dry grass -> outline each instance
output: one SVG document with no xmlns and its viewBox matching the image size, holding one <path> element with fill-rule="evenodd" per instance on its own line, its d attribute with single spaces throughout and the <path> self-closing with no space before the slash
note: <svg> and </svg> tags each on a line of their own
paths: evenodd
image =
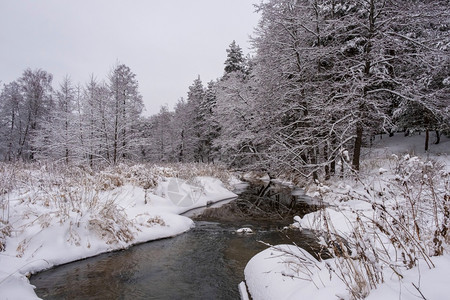
<svg viewBox="0 0 450 300">
<path fill-rule="evenodd" d="M 11 234 L 12 228 L 10 221 L 10 209 L 11 199 L 26 206 L 31 211 L 26 212 L 29 222 L 16 230 L 23 231 L 26 227 L 39 223 L 42 229 L 47 227 L 57 220 L 60 224 L 69 223 L 68 243 L 79 245 L 80 241 L 77 231 L 81 219 L 88 223 L 88 228 L 108 243 L 129 242 L 134 238 L 132 233 L 135 228 L 135 220 L 129 220 L 125 212 L 117 203 L 112 191 L 125 185 L 131 185 L 143 188 L 146 193 L 155 189 L 158 183 L 170 177 L 182 178 L 192 185 L 201 185 L 196 180 L 196 176 L 212 176 L 220 179 L 227 185 L 231 176 L 224 166 L 201 164 L 169 164 L 165 165 L 143 164 L 120 164 L 116 166 L 109 166 L 99 170 L 95 170 L 83 165 L 70 165 L 41 161 L 34 163 L 18 163 L 12 164 L 0 163 L 0 251 L 5 249 L 6 238 Z M 165 226 L 164 220 L 156 218 L 149 218 L 148 225 L 158 225 Z M 25 249 L 28 242 L 24 241 L 19 250 Z"/>
<path fill-rule="evenodd" d="M 116 205 L 111 201 L 107 201 L 105 204 L 99 207 L 93 212 L 89 221 L 89 229 L 97 234 L 101 239 L 105 240 L 107 244 L 113 244 L 121 242 L 128 243 L 132 241 L 134 237 L 132 230 L 134 226 L 133 222 L 129 220 L 123 210 Z"/>
<path fill-rule="evenodd" d="M 444 254 L 449 245 L 450 207 L 449 181 L 450 175 L 440 163 L 433 161 L 424 161 L 416 157 L 406 156 L 399 158 L 395 155 L 387 161 L 372 160 L 367 163 L 376 169 L 390 164 L 390 171 L 386 174 L 373 173 L 368 176 L 361 175 L 353 179 L 354 188 L 340 191 L 326 187 L 318 187 L 322 200 L 333 203 L 340 203 L 352 200 L 364 201 L 371 206 L 372 210 L 360 210 L 346 208 L 345 204 L 339 206 L 343 207 L 343 212 L 352 228 L 349 234 L 344 234 L 336 229 L 326 209 L 317 213 L 314 223 L 317 229 L 322 233 L 322 244 L 327 253 L 334 255 L 334 266 L 328 265 L 330 272 L 344 282 L 352 299 L 363 299 L 384 280 L 385 269 L 401 278 L 403 271 L 417 266 L 420 260 L 430 268 L 435 267 L 430 257 Z"/>
</svg>

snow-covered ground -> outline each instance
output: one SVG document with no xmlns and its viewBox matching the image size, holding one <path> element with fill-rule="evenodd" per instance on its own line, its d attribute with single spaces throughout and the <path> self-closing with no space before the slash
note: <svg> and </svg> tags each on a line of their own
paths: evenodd
<svg viewBox="0 0 450 300">
<path fill-rule="evenodd" d="M 60 179 L 44 178 L 52 172 L 43 167 L 36 170 L 19 169 L 8 173 L 4 168 L 4 175 L 22 176 L 24 180 L 14 177 L 15 185 L 6 193 L 2 194 L 3 219 L 9 223 L 1 223 L 0 239 L 5 249 L 0 254 L 0 299 L 37 299 L 33 286 L 28 281 L 27 275 L 58 265 L 112 251 L 126 248 L 138 243 L 174 236 L 189 230 L 194 224 L 192 220 L 179 214 L 191 209 L 236 196 L 226 188 L 220 180 L 209 177 L 194 177 L 186 181 L 162 176 L 151 178 L 153 184 L 139 184 L 141 179 L 129 180 L 133 176 L 124 174 L 118 177 L 112 173 L 102 175 L 103 183 L 94 182 L 86 183 L 84 178 L 74 178 L 71 182 L 78 182 L 70 186 L 61 186 Z M 158 170 L 159 174 L 172 175 L 172 170 Z M 142 173 L 142 169 L 137 171 L 129 174 Z M 92 184 L 97 185 L 97 189 L 92 189 Z"/>
<path fill-rule="evenodd" d="M 440 144 L 434 145 L 430 138 L 430 151 L 424 152 L 424 134 L 407 137 L 398 134 L 393 137 L 377 138 L 373 147 L 365 150 L 361 174 L 357 177 L 350 175 L 308 187 L 308 194 L 329 204 L 324 210 L 295 218 L 292 227 L 313 229 L 320 233 L 319 243 L 337 256 L 319 261 L 304 250 L 293 245 L 276 245 L 254 256 L 246 266 L 245 277 L 247 287 L 253 299 L 447 299 L 450 294 L 450 260 L 449 247 L 450 239 L 447 229 L 450 225 L 450 194 L 449 190 L 450 172 L 450 140 L 442 136 Z"/>
</svg>

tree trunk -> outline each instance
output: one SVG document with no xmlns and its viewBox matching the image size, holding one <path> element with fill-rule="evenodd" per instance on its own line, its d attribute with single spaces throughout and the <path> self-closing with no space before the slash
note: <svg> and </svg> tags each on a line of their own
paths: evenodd
<svg viewBox="0 0 450 300">
<path fill-rule="evenodd" d="M 336 173 L 336 156 L 334 156 L 330 164 L 330 173 L 331 175 L 335 175 Z M 332 133 L 331 145 L 332 153 L 333 151 L 334 153 L 337 142 L 337 139 L 335 133 Z"/>
<path fill-rule="evenodd" d="M 438 130 L 436 130 L 436 140 L 435 144 L 439 144 L 440 142 L 440 131 Z"/>
<path fill-rule="evenodd" d="M 183 154 L 184 148 L 184 130 L 182 130 L 181 133 L 181 142 L 179 156 L 179 162 L 183 162 L 183 160 L 184 152 Z"/>
<path fill-rule="evenodd" d="M 324 153 L 323 158 L 324 156 L 324 160 L 326 163 L 324 168 L 325 174 L 325 180 L 329 180 L 330 178 L 330 167 L 328 163 L 329 158 L 328 157 L 328 145 L 325 145 L 324 148 Z"/>
<path fill-rule="evenodd" d="M 315 166 L 317 165 L 317 155 L 316 148 L 313 148 L 310 154 L 311 158 L 311 164 Z M 317 168 L 315 167 L 313 167 L 314 169 L 313 173 L 312 173 L 314 182 L 315 181 L 318 180 Z"/>
<path fill-rule="evenodd" d="M 360 157 L 362 144 L 363 130 L 362 124 L 360 122 L 357 124 L 356 131 L 356 136 L 355 140 L 353 156 L 353 160 L 352 165 L 354 170 L 359 171 L 360 169 Z"/>
<path fill-rule="evenodd" d="M 66 164 L 70 163 L 69 162 L 69 154 L 68 141 L 69 139 L 68 134 L 69 128 L 69 124 L 67 120 L 67 117 L 68 113 L 66 109 L 65 114 L 66 114 L 65 127 L 65 143 L 66 145 L 65 150 L 65 154 Z"/>
<path fill-rule="evenodd" d="M 427 127 L 425 130 L 425 151 L 428 151 L 429 147 L 429 130 Z"/>
<path fill-rule="evenodd" d="M 123 100 L 122 105 L 123 106 L 122 111 L 122 127 L 123 125 L 122 132 L 122 147 L 123 149 L 122 158 L 127 158 L 127 152 L 126 148 L 127 144 L 127 135 L 126 124 L 127 120 L 126 111 L 126 101 L 127 97 L 126 92 L 124 89 L 122 96 L 123 96 Z"/>
<path fill-rule="evenodd" d="M 118 117 L 116 114 L 115 118 L 114 133 L 113 154 L 113 164 L 116 165 L 117 160 L 118 136 Z"/>
</svg>

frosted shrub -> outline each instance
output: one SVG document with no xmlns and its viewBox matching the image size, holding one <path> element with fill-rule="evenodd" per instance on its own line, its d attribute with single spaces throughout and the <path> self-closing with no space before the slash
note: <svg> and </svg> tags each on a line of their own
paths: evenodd
<svg viewBox="0 0 450 300">
<path fill-rule="evenodd" d="M 321 185 L 317 186 L 318 194 L 324 201 L 332 203 L 340 207 L 350 229 L 349 233 L 345 234 L 336 229 L 326 208 L 315 215 L 316 228 L 322 232 L 321 243 L 327 252 L 334 256 L 334 266 L 327 264 L 328 269 L 346 284 L 352 299 L 362 299 L 368 295 L 371 290 L 384 281 L 384 276 L 386 269 L 401 278 L 404 269 L 412 269 L 421 261 L 430 268 L 434 267 L 431 256 L 442 255 L 448 247 L 450 240 L 449 235 L 450 213 L 449 174 L 440 163 L 433 161 L 425 161 L 419 158 L 406 155 L 400 158 L 394 155 L 390 160 L 392 171 L 384 170 L 374 177 L 362 178 L 356 177 L 357 185 L 352 187 L 341 183 L 340 188 L 332 189 Z M 367 203 L 364 209 L 356 209 L 343 203 L 351 200 L 359 200 Z"/>
<path fill-rule="evenodd" d="M 1 220 L 0 221 L 0 252 L 4 251 L 6 246 L 6 237 L 10 236 L 11 234 L 11 227 L 9 223 L 5 221 Z"/>
<path fill-rule="evenodd" d="M 134 237 L 131 229 L 135 226 L 127 217 L 123 209 L 120 208 L 111 200 L 95 208 L 90 217 L 89 222 L 89 229 L 93 231 L 108 244 L 111 244 L 121 242 L 128 243 L 132 241 Z"/>
<path fill-rule="evenodd" d="M 11 168 L 8 164 L 0 163 L 0 252 L 5 250 L 6 237 L 11 235 L 12 228 L 10 222 L 10 201 L 9 194 L 13 189 L 15 185 L 15 171 L 16 167 L 15 165 Z"/>
<path fill-rule="evenodd" d="M 202 188 L 196 176 L 220 176 L 226 183 L 230 175 L 225 168 L 216 165 L 196 164 L 173 164 L 161 166 L 152 164 L 137 164 L 131 165 L 123 163 L 113 166 L 104 167 L 100 170 L 94 170 L 88 166 L 80 165 L 70 165 L 52 162 L 41 161 L 36 163 L 0 164 L 0 252 L 5 248 L 6 239 L 13 231 L 24 231 L 38 223 L 42 229 L 52 226 L 68 226 L 67 241 L 74 245 L 80 245 L 84 227 L 92 231 L 109 244 L 116 243 L 128 244 L 134 238 L 132 233 L 137 227 L 137 220 L 130 220 L 123 209 L 115 201 L 122 190 L 118 188 L 128 184 L 145 189 L 145 200 L 147 200 L 147 191 L 155 189 L 159 182 L 166 180 L 170 177 L 179 177 L 191 184 Z M 24 211 L 23 224 L 18 228 L 11 228 L 9 210 L 10 201 L 28 207 Z M 143 224 L 150 226 L 156 225 L 165 226 L 162 219 L 148 217 Z M 21 243 L 20 252 L 24 252 L 29 242 L 25 240 Z"/>
<path fill-rule="evenodd" d="M 324 230 L 321 243 L 324 248 L 325 252 L 331 254 L 334 258 L 333 263 L 329 262 L 326 265 L 330 273 L 338 277 L 346 286 L 352 299 L 364 299 L 376 286 L 384 281 L 383 276 L 383 268 L 382 263 L 386 252 L 375 245 L 374 238 L 371 234 L 373 231 L 373 226 L 369 223 L 362 221 L 362 217 L 358 213 L 354 223 L 353 232 L 349 235 L 344 235 L 336 230 L 329 215 L 323 210 L 320 215 L 321 222 L 319 228 Z"/>
<path fill-rule="evenodd" d="M 230 177 L 231 179 L 231 174 L 224 165 L 216 164 L 190 163 L 184 163 L 182 164 L 173 164 L 169 165 L 176 171 L 176 176 L 171 176 L 181 178 L 185 180 L 189 183 L 195 183 L 195 177 L 214 177 L 222 181 L 225 186 L 229 187 Z"/>
<path fill-rule="evenodd" d="M 394 200 L 387 202 L 388 207 L 378 206 L 380 220 L 385 222 L 386 225 L 390 223 L 389 227 L 392 235 L 398 235 L 401 237 L 395 239 L 397 243 L 404 241 L 407 245 L 407 249 L 411 253 L 417 253 L 421 256 L 432 255 L 443 255 L 444 245 L 449 242 L 448 237 L 450 203 L 449 202 L 449 175 L 438 162 L 429 161 L 425 162 L 416 157 L 411 157 L 407 155 L 402 158 L 397 160 L 394 179 L 390 181 L 395 189 Z M 407 265 L 415 265 L 414 261 L 410 258 Z M 402 251 L 402 256 L 411 256 Z M 392 211 L 391 216 L 388 212 L 388 209 Z"/>
</svg>

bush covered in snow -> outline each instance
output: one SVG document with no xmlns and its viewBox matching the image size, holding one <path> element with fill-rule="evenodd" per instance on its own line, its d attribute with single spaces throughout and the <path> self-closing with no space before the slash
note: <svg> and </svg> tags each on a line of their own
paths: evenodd
<svg viewBox="0 0 450 300">
<path fill-rule="evenodd" d="M 60 163 L 25 163 L 10 164 L 0 163 L 0 251 L 5 249 L 5 238 L 11 234 L 10 218 L 15 213 L 10 210 L 11 202 L 20 202 L 28 207 L 25 217 L 30 219 L 30 226 L 36 222 L 40 223 L 42 228 L 49 226 L 51 221 L 57 220 L 62 224 L 69 221 L 69 242 L 76 244 L 79 239 L 77 231 L 73 228 L 79 227 L 79 222 L 86 222 L 91 230 L 108 243 L 121 242 L 129 242 L 133 237 L 131 230 L 134 226 L 133 222 L 127 219 L 122 209 L 116 203 L 117 195 L 114 190 L 125 185 L 131 185 L 144 189 L 147 202 L 147 190 L 154 191 L 159 183 L 171 177 L 181 178 L 193 185 L 200 184 L 195 182 L 197 176 L 210 176 L 219 177 L 226 185 L 229 181 L 231 175 L 225 168 L 219 165 L 193 164 L 170 164 L 162 166 L 151 164 L 137 164 L 133 165 L 121 164 L 114 166 L 110 166 L 100 170 L 94 170 L 86 166 L 68 165 Z"/>
<path fill-rule="evenodd" d="M 348 292 L 347 296 L 338 296 L 344 299 L 364 299 L 376 288 L 395 277 L 401 283 L 407 271 L 418 267 L 435 268 L 433 257 L 442 255 L 449 250 L 450 240 L 449 234 L 450 218 L 450 174 L 441 163 L 408 155 L 400 157 L 394 155 L 388 159 L 377 161 L 377 171 L 369 175 L 356 175 L 339 181 L 330 186 L 319 184 L 315 189 L 314 195 L 326 204 L 321 210 L 301 218 L 296 217 L 294 227 L 315 229 L 319 234 L 319 242 L 323 247 L 322 254 L 331 254 L 333 258 L 322 261 L 306 270 L 304 265 L 290 264 L 297 275 L 299 267 L 303 272 L 309 272 L 314 285 L 319 289 L 324 283 L 313 273 L 318 272 L 323 276 L 325 267 L 330 277 L 338 280 Z M 418 281 L 411 282 L 417 295 L 422 295 Z M 330 285 L 340 286 L 336 282 Z"/>
</svg>

